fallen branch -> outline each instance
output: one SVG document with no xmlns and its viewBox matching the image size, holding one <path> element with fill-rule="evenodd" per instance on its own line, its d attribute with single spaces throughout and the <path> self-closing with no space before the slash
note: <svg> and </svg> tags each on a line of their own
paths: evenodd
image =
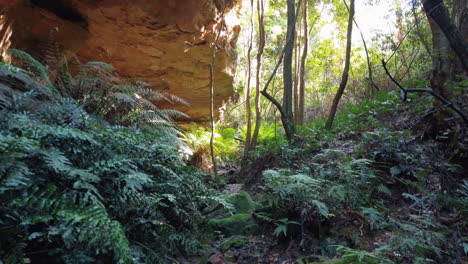
<svg viewBox="0 0 468 264">
<path fill-rule="evenodd" d="M 382 64 L 385 71 L 388 76 L 397 86 L 401 91 L 403 101 L 407 101 L 407 94 L 410 93 L 427 93 L 431 95 L 436 99 L 441 102 L 445 105 L 450 108 L 458 114 L 463 120 L 468 127 L 468 118 L 466 114 L 453 103 L 437 93 L 433 90 L 429 88 L 405 88 L 392 76 L 387 68 L 385 60 L 382 59 Z"/>
</svg>

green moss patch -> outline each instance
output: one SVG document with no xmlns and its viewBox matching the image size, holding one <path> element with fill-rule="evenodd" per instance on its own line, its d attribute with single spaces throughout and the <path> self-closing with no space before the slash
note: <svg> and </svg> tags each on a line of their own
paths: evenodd
<svg viewBox="0 0 468 264">
<path fill-rule="evenodd" d="M 244 236 L 241 236 L 237 235 L 229 238 L 222 243 L 221 242 L 220 248 L 221 250 L 226 251 L 230 249 L 231 248 L 238 248 L 243 246 L 247 244 L 248 243 L 248 239 Z"/>
<path fill-rule="evenodd" d="M 255 204 L 254 202 L 248 193 L 244 191 L 240 191 L 239 193 L 234 194 L 228 198 L 228 200 L 234 207 L 237 213 L 252 213 L 255 209 Z"/>
<path fill-rule="evenodd" d="M 223 234 L 231 236 L 234 235 L 246 235 L 255 233 L 259 229 L 258 225 L 250 214 L 236 214 L 227 218 L 219 219 L 213 219 L 209 221 L 209 224 L 213 229 L 221 231 Z"/>
</svg>

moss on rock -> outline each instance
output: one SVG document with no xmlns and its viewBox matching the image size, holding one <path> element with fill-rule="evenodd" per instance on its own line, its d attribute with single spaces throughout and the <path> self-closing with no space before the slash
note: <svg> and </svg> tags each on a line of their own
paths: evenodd
<svg viewBox="0 0 468 264">
<path fill-rule="evenodd" d="M 237 213 L 252 213 L 255 209 L 255 204 L 254 202 L 248 193 L 244 191 L 239 191 L 241 192 L 231 195 L 228 199 L 228 200 L 234 207 Z"/>
<path fill-rule="evenodd" d="M 229 238 L 222 243 L 221 242 L 220 248 L 221 250 L 226 251 L 234 247 L 234 248 L 241 247 L 248 243 L 248 239 L 244 236 L 237 235 Z"/>
<path fill-rule="evenodd" d="M 312 255 L 314 256 L 304 256 L 297 259 L 295 263 L 298 264 L 342 264 L 346 263 L 342 260 L 338 259 L 329 259 L 318 256 Z"/>
<path fill-rule="evenodd" d="M 250 214 L 236 214 L 229 217 L 220 219 L 211 219 L 208 223 L 213 229 L 221 231 L 223 234 L 231 236 L 234 235 L 245 235 L 252 234 L 259 230 L 259 226 L 258 225 Z"/>
</svg>

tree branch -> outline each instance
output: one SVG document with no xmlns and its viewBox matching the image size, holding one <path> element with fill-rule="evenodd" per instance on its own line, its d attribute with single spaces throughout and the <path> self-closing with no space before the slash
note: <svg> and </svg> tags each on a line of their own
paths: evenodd
<svg viewBox="0 0 468 264">
<path fill-rule="evenodd" d="M 468 126 L 468 119 L 467 115 L 452 102 L 446 99 L 442 96 L 438 94 L 433 90 L 429 88 L 409 88 L 405 89 L 389 72 L 386 65 L 385 60 L 382 59 L 382 64 L 385 71 L 388 76 L 397 86 L 401 91 L 402 93 L 402 97 L 403 101 L 407 101 L 407 94 L 410 93 L 428 93 L 454 111 L 461 117 L 467 126 Z"/>
</svg>

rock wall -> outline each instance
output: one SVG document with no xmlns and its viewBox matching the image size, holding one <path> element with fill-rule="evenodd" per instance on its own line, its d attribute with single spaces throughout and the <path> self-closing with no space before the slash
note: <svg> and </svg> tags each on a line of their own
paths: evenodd
<svg viewBox="0 0 468 264">
<path fill-rule="evenodd" d="M 215 65 L 215 106 L 218 107 L 233 94 L 233 79 L 236 67 L 236 55 L 235 48 L 240 28 L 237 11 L 241 0 L 84 0 L 18 0 L 16 5 L 9 8 L 6 14 L 9 19 L 14 21 L 12 41 L 14 47 L 34 53 L 41 53 L 41 48 L 51 42 L 59 43 L 63 48 L 75 52 L 84 61 L 102 61 L 112 64 L 122 76 L 142 78 L 153 89 L 163 90 L 186 99 L 192 105 L 188 106 L 168 106 L 188 113 L 194 121 L 205 121 L 209 119 L 209 65 L 211 61 L 212 45 L 221 26 L 221 31 Z M 220 22 L 224 10 L 224 23 Z"/>
</svg>

